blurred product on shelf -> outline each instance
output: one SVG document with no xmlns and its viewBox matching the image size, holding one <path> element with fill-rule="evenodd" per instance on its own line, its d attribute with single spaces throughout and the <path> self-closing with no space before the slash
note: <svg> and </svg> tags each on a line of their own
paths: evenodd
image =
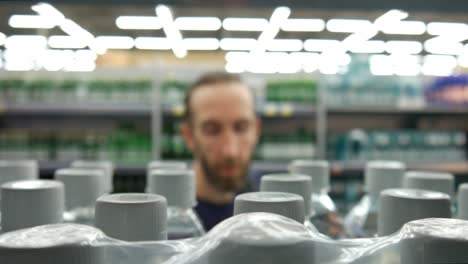
<svg viewBox="0 0 468 264">
<path fill-rule="evenodd" d="M 315 143 L 312 136 L 300 130 L 298 132 L 285 134 L 265 132 L 262 136 L 256 150 L 256 158 L 260 160 L 280 160 L 303 159 L 311 159 L 316 157 L 316 151 Z"/>
<path fill-rule="evenodd" d="M 454 76 L 446 77 L 441 77 L 435 80 L 429 85 L 425 89 L 425 93 L 426 99 L 429 104 L 434 106 L 451 107 L 468 107 L 468 74 L 463 75 Z"/>
<path fill-rule="evenodd" d="M 271 81 L 267 83 L 266 88 L 265 101 L 272 102 L 297 102 L 312 103 L 316 103 L 317 99 L 317 95 L 318 83 L 314 81 L 308 80 L 280 80 L 276 81 Z"/>
<path fill-rule="evenodd" d="M 381 130 L 365 131 L 361 129 L 354 129 L 347 133 L 333 136 L 329 141 L 330 159 L 344 161 L 362 161 L 380 159 L 398 160 L 408 162 L 453 162 L 464 161 L 466 158 L 465 147 L 466 149 L 466 137 L 463 131 L 432 131 L 410 130 Z"/>
<path fill-rule="evenodd" d="M 58 131 L 41 129 L 7 129 L 0 131 L 0 159 L 35 159 L 41 161 L 69 161 L 81 159 L 88 160 L 111 160 L 123 164 L 143 164 L 151 159 L 151 140 L 149 132 L 144 132 L 127 129 L 105 130 L 82 128 L 84 129 L 66 129 Z"/>
<path fill-rule="evenodd" d="M 189 88 L 189 84 L 190 83 L 177 80 L 165 80 L 161 85 L 161 94 L 162 102 L 172 104 L 182 103 L 184 99 L 186 92 Z"/>
<path fill-rule="evenodd" d="M 130 81 L 124 80 L 78 80 L 68 79 L 59 81 L 53 80 L 38 79 L 34 80 L 4 79 L 0 81 L 0 97 L 14 103 L 41 102 L 49 102 L 53 103 L 60 102 L 81 102 L 85 103 L 92 102 L 150 102 L 151 98 L 152 85 L 151 81 L 145 80 L 134 80 Z"/>
<path fill-rule="evenodd" d="M 329 107 L 338 108 L 367 108 L 371 107 L 396 109 L 415 108 L 425 108 L 424 93 L 420 77 L 406 76 L 376 76 L 371 74 L 369 60 L 365 57 L 354 56 L 351 63 L 348 67 L 348 71 L 342 75 L 333 75 L 327 76 L 324 80 L 326 103 Z"/>
</svg>

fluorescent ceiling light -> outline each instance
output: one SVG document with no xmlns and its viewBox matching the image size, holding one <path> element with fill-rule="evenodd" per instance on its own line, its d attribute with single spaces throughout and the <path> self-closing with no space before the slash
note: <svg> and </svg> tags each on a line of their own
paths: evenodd
<svg viewBox="0 0 468 264">
<path fill-rule="evenodd" d="M 298 73 L 302 71 L 303 67 L 302 62 L 300 61 L 295 60 L 294 56 L 289 55 L 287 58 L 280 63 L 278 64 L 278 68 L 277 72 L 279 73 L 288 74 Z"/>
<path fill-rule="evenodd" d="M 320 54 L 316 53 L 308 52 L 293 52 L 288 56 L 293 60 L 299 62 L 302 66 L 304 72 L 309 73 L 313 72 L 317 70 L 320 63 L 321 58 Z"/>
<path fill-rule="evenodd" d="M 340 49 L 342 45 L 341 41 L 336 40 L 322 39 L 309 39 L 304 42 L 304 49 L 307 51 L 311 51 L 320 52 L 324 51 L 328 49 Z"/>
<path fill-rule="evenodd" d="M 0 33 L 0 46 L 4 45 L 6 41 L 7 38 L 6 35 L 1 32 Z"/>
<path fill-rule="evenodd" d="M 360 43 L 354 43 L 350 45 L 346 45 L 345 47 L 350 51 L 354 53 L 381 53 L 385 52 L 385 43 L 384 41 L 374 40 L 370 40 L 372 41 L 367 41 Z"/>
<path fill-rule="evenodd" d="M 420 56 L 412 55 L 396 54 L 392 54 L 394 55 L 390 55 L 390 57 L 392 61 L 394 69 L 393 68 L 394 74 L 401 76 L 416 76 L 420 74 L 421 73 Z"/>
<path fill-rule="evenodd" d="M 426 26 L 424 22 L 418 21 L 398 21 L 400 22 L 395 22 L 391 24 L 386 25 L 380 29 L 383 33 L 387 34 L 404 35 L 421 35 L 425 33 L 426 31 Z"/>
<path fill-rule="evenodd" d="M 340 66 L 346 66 L 350 64 L 351 62 L 351 57 L 349 54 L 345 53 L 339 53 L 325 52 L 327 53 L 322 53 L 320 56 L 321 64 L 327 64 L 331 63 Z"/>
<path fill-rule="evenodd" d="M 268 20 L 261 18 L 225 18 L 223 21 L 223 28 L 228 31 L 264 31 L 266 27 L 267 29 L 268 24 Z"/>
<path fill-rule="evenodd" d="M 363 30 L 367 30 L 371 27 L 373 27 L 373 25 L 369 20 L 365 20 L 343 19 L 332 19 L 327 22 L 326 26 L 327 30 L 331 32 L 346 33 L 351 33 L 358 32 Z"/>
<path fill-rule="evenodd" d="M 228 62 L 225 66 L 225 70 L 230 73 L 241 73 L 245 71 L 245 66 L 241 63 Z"/>
<path fill-rule="evenodd" d="M 172 12 L 168 6 L 162 5 L 158 5 L 155 9 L 157 15 L 161 20 L 163 26 L 163 30 L 166 34 L 167 38 L 171 44 L 171 47 L 176 57 L 181 58 L 185 57 L 187 54 L 187 50 L 184 46 L 182 35 L 180 31 L 177 28 L 174 22 Z"/>
<path fill-rule="evenodd" d="M 220 48 L 223 50 L 250 50 L 254 48 L 256 44 L 257 40 L 256 39 L 248 38 L 222 38 L 220 42 Z"/>
<path fill-rule="evenodd" d="M 95 43 L 96 41 L 97 45 L 102 46 L 107 49 L 132 49 L 134 46 L 134 42 L 133 38 L 126 36 L 100 36 L 95 38 Z"/>
<path fill-rule="evenodd" d="M 463 53 L 463 44 L 459 42 L 450 41 L 450 40 L 445 41 L 444 39 L 439 38 L 436 38 L 428 40 L 424 43 L 424 47 L 426 51 L 433 54 L 452 55 L 459 55 Z"/>
<path fill-rule="evenodd" d="M 167 38 L 157 37 L 137 37 L 135 40 L 135 46 L 137 49 L 150 50 L 170 50 L 171 48 L 171 44 Z"/>
<path fill-rule="evenodd" d="M 62 49 L 79 49 L 84 48 L 88 45 L 87 42 L 70 36 L 64 35 L 59 35 L 57 36 L 50 36 L 48 39 L 48 43 L 49 47 L 53 48 Z"/>
<path fill-rule="evenodd" d="M 38 3 L 38 4 L 31 6 L 32 10 L 36 12 L 42 16 L 47 18 L 49 20 L 54 21 L 55 26 L 56 25 L 60 25 L 64 22 L 65 18 L 65 17 L 61 12 L 51 5 L 47 3 Z"/>
<path fill-rule="evenodd" d="M 73 21 L 69 19 L 66 19 L 60 26 L 63 31 L 73 37 L 78 38 L 80 41 L 84 41 L 88 43 L 94 40 L 94 36 L 86 30 L 84 29 L 79 25 Z"/>
<path fill-rule="evenodd" d="M 69 50 L 68 51 L 56 50 L 44 50 L 40 56 L 40 60 L 39 61 L 43 68 L 48 71 L 58 71 L 62 69 L 68 64 L 73 63 L 74 57 L 74 52 Z"/>
<path fill-rule="evenodd" d="M 285 31 L 300 32 L 319 32 L 324 30 L 325 28 L 325 24 L 324 20 L 320 19 L 291 19 L 291 18 L 283 22 L 281 26 L 281 30 Z"/>
<path fill-rule="evenodd" d="M 371 55 L 369 59 L 369 64 L 371 73 L 374 75 L 380 76 L 384 76 L 393 75 L 393 65 L 390 56 L 384 55 Z"/>
<path fill-rule="evenodd" d="M 176 18 L 175 23 L 176 27 L 180 30 L 201 31 L 216 31 L 220 29 L 222 25 L 222 23 L 220 19 L 216 17 L 180 17 Z"/>
<path fill-rule="evenodd" d="M 249 59 L 249 54 L 251 53 L 245 52 L 227 52 L 225 56 L 226 61 L 230 62 L 237 61 L 248 61 Z"/>
<path fill-rule="evenodd" d="M 458 63 L 461 67 L 468 68 L 468 54 L 464 54 L 464 55 L 459 56 L 458 61 Z"/>
<path fill-rule="evenodd" d="M 34 59 L 34 54 L 29 53 L 24 51 L 20 49 L 12 50 L 8 49 L 4 51 L 4 56 L 3 56 L 5 60 L 4 69 L 8 71 L 31 71 L 35 69 L 36 65 Z"/>
<path fill-rule="evenodd" d="M 422 67 L 422 70 L 423 74 L 427 75 L 436 76 L 448 76 L 452 74 L 454 69 L 457 65 L 457 61 L 455 57 L 451 56 L 439 55 L 427 55 L 424 59 L 424 63 Z"/>
<path fill-rule="evenodd" d="M 277 7 L 273 12 L 270 18 L 268 25 L 262 33 L 261 33 L 255 46 L 251 51 L 251 53 L 256 53 L 265 52 L 267 45 L 276 37 L 280 30 L 281 25 L 287 20 L 291 12 L 291 10 L 287 7 Z"/>
<path fill-rule="evenodd" d="M 77 62 L 73 64 L 69 65 L 67 65 L 64 69 L 65 71 L 74 72 L 91 72 L 95 70 L 96 68 L 96 63 L 91 61 L 87 61 L 89 62 Z"/>
<path fill-rule="evenodd" d="M 147 30 L 158 30 L 162 28 L 162 26 L 161 22 L 159 18 L 155 16 L 118 16 L 115 22 L 117 27 L 121 29 Z"/>
<path fill-rule="evenodd" d="M 468 30 L 468 25 L 467 25 L 463 23 L 454 23 L 436 22 L 432 22 L 427 24 L 427 30 L 428 34 L 433 35 L 442 35 L 445 37 L 455 36 L 460 35 L 466 35 Z"/>
<path fill-rule="evenodd" d="M 35 15 L 13 15 L 9 18 L 8 22 L 11 27 L 16 28 L 33 28 L 37 29 L 41 28 L 46 29 L 50 29 L 56 26 L 55 20 L 45 16 Z"/>
<path fill-rule="evenodd" d="M 8 49 L 23 49 L 27 50 L 34 49 L 45 49 L 47 45 L 47 41 L 46 37 L 37 35 L 11 35 L 13 36 L 9 36 L 6 40 L 5 47 Z"/>
<path fill-rule="evenodd" d="M 267 50 L 272 51 L 299 51 L 303 49 L 303 43 L 301 40 L 297 39 L 274 39 L 267 43 Z"/>
<path fill-rule="evenodd" d="M 417 41 L 389 41 L 384 45 L 386 46 L 386 50 L 388 53 L 407 54 L 418 54 L 422 52 L 423 48 L 423 44 Z"/>
<path fill-rule="evenodd" d="M 184 44 L 185 47 L 189 50 L 215 50 L 219 49 L 219 40 L 215 38 L 187 38 L 183 40 Z"/>
<path fill-rule="evenodd" d="M 76 58 L 79 58 L 86 61 L 95 61 L 97 59 L 97 55 L 91 50 L 78 50 L 74 52 L 76 53 L 75 54 Z"/>
</svg>

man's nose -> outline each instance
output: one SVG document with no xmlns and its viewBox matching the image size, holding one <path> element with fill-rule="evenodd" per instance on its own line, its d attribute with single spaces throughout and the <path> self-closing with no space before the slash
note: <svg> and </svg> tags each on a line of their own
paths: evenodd
<svg viewBox="0 0 468 264">
<path fill-rule="evenodd" d="M 226 131 L 223 136 L 223 138 L 222 143 L 221 141 L 222 146 L 220 146 L 222 150 L 222 154 L 229 157 L 237 155 L 240 148 L 237 136 L 233 131 Z"/>
</svg>

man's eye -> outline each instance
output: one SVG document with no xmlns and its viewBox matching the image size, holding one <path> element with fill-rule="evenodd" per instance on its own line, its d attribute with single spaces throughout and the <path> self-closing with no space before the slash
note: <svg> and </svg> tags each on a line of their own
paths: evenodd
<svg viewBox="0 0 468 264">
<path fill-rule="evenodd" d="M 247 131 L 248 131 L 249 127 L 250 127 L 250 123 L 248 122 L 239 122 L 235 124 L 234 128 L 237 133 L 243 133 Z"/>
<path fill-rule="evenodd" d="M 219 125 L 215 124 L 204 124 L 202 128 L 203 133 L 209 135 L 215 135 L 220 133 L 221 129 L 221 127 Z"/>
</svg>

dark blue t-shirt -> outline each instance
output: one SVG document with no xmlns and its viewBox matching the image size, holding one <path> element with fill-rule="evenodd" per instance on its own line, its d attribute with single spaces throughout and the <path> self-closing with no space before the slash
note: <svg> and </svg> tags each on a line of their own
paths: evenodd
<svg viewBox="0 0 468 264">
<path fill-rule="evenodd" d="M 216 225 L 229 217 L 233 216 L 234 206 L 234 201 L 224 204 L 216 204 L 206 201 L 200 200 L 202 199 L 197 199 L 198 201 L 197 205 L 193 208 L 199 217 L 205 230 L 205 231 L 209 231 Z M 239 194 L 249 192 L 256 191 L 256 189 L 252 183 L 253 182 L 247 181 L 245 185 Z"/>
<path fill-rule="evenodd" d="M 198 199 L 198 203 L 194 209 L 198 216 L 199 216 L 205 230 L 208 231 L 214 227 L 218 223 L 232 216 L 233 214 L 234 203 L 233 202 L 225 204 L 215 204 Z"/>
</svg>

